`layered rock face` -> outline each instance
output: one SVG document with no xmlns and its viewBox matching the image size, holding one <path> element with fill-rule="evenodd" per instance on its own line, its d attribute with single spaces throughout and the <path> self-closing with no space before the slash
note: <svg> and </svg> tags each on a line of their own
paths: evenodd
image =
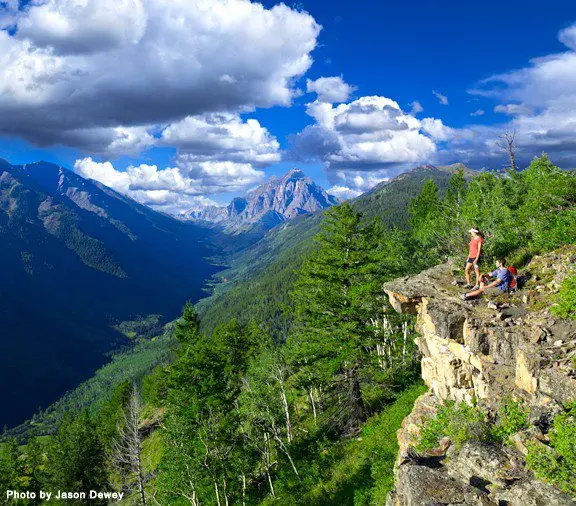
<svg viewBox="0 0 576 506">
<path fill-rule="evenodd" d="M 462 267 L 449 263 L 435 267 L 413 277 L 400 279 L 385 285 L 385 290 L 396 311 L 417 314 L 418 345 L 422 353 L 422 376 L 431 391 L 416 402 L 413 412 L 405 421 L 399 433 L 400 453 L 398 462 L 396 488 L 389 498 L 389 505 L 468 504 L 552 505 L 575 504 L 571 499 L 553 487 L 537 481 L 524 467 L 523 458 L 526 449 L 522 441 L 538 434 L 525 434 L 517 436 L 515 448 L 501 448 L 469 442 L 459 449 L 451 448 L 440 459 L 410 459 L 410 448 L 415 442 L 424 420 L 432 416 L 441 402 L 448 399 L 458 402 L 476 403 L 488 412 L 494 412 L 505 397 L 522 400 L 529 409 L 532 421 L 546 423 L 569 402 L 576 400 L 576 377 L 573 366 L 573 358 L 576 354 L 576 322 L 553 317 L 549 310 L 553 296 L 565 276 L 576 274 L 576 248 L 572 246 L 534 259 L 524 271 L 530 278 L 526 288 L 510 296 L 501 296 L 491 301 L 484 297 L 472 302 L 460 300 L 459 296 L 464 290 L 454 282 L 462 273 Z"/>
</svg>

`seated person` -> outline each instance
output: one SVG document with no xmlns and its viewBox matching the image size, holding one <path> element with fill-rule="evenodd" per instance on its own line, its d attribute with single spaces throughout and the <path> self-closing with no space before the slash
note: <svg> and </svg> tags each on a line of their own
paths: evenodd
<svg viewBox="0 0 576 506">
<path fill-rule="evenodd" d="M 466 300 L 475 297 L 483 293 L 487 293 L 490 295 L 500 295 L 509 291 L 510 287 L 510 283 L 512 279 L 512 275 L 506 266 L 506 261 L 504 258 L 496 260 L 496 269 L 489 275 L 484 275 L 480 284 L 480 288 L 474 291 L 465 294 L 461 294 L 461 299 Z M 490 282 L 489 277 L 497 278 L 494 281 Z"/>
</svg>

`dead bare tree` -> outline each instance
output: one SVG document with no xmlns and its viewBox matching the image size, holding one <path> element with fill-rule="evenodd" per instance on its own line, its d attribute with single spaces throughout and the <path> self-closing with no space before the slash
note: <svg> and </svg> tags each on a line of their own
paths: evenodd
<svg viewBox="0 0 576 506">
<path fill-rule="evenodd" d="M 146 506 L 145 483 L 143 472 L 141 459 L 142 455 L 142 445 L 143 439 L 139 429 L 140 416 L 142 411 L 142 406 L 136 386 L 132 385 L 130 397 L 127 404 L 124 409 L 123 415 L 118 424 L 118 434 L 112 444 L 112 450 L 111 461 L 113 466 L 118 472 L 126 484 L 130 485 L 135 480 L 139 492 L 141 505 Z"/>
<path fill-rule="evenodd" d="M 517 133 L 515 129 L 513 130 L 507 130 L 498 138 L 500 139 L 498 144 L 503 151 L 505 151 L 508 155 L 510 163 L 510 167 L 514 170 L 516 169 L 515 159 L 517 147 L 516 136 L 517 138 Z"/>
</svg>

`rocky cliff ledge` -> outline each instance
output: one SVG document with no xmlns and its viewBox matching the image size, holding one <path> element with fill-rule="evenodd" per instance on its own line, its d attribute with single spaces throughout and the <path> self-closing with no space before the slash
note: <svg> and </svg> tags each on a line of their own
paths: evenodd
<svg viewBox="0 0 576 506">
<path fill-rule="evenodd" d="M 555 317 L 549 312 L 553 298 L 565 276 L 576 274 L 576 247 L 571 246 L 534 259 L 521 273 L 529 277 L 525 287 L 514 295 L 466 302 L 458 297 L 465 290 L 455 281 L 463 276 L 461 267 L 452 262 L 429 269 L 416 276 L 396 280 L 383 286 L 396 311 L 417 315 L 418 345 L 422 353 L 422 376 L 430 391 L 419 399 L 398 433 L 400 450 L 397 466 L 395 490 L 389 495 L 388 506 L 415 506 L 460 504 L 542 506 L 576 504 L 571 498 L 550 485 L 538 481 L 524 468 L 525 442 L 530 439 L 546 441 L 546 431 L 554 414 L 576 399 L 576 378 L 574 367 L 576 352 L 576 322 Z M 531 428 L 514 436 L 512 445 L 501 446 L 467 442 L 459 448 L 440 448 L 433 458 L 419 455 L 411 449 L 417 441 L 422 424 L 433 415 L 443 400 L 478 404 L 490 417 L 506 397 L 522 401 L 530 410 Z"/>
</svg>

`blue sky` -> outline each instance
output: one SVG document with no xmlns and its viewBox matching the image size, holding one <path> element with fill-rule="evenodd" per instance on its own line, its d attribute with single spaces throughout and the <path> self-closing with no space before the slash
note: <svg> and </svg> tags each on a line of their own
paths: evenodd
<svg viewBox="0 0 576 506">
<path fill-rule="evenodd" d="M 428 114 L 439 117 L 452 126 L 461 127 L 471 122 L 469 114 L 484 106 L 488 114 L 474 121 L 487 124 L 504 119 L 491 112 L 492 101 L 481 101 L 466 92 L 482 79 L 501 72 L 524 66 L 533 58 L 565 50 L 557 37 L 558 31 L 576 21 L 576 10 L 570 1 L 550 1 L 544 9 L 542 2 L 520 1 L 503 2 L 490 0 L 476 3 L 447 0 L 440 2 L 378 2 L 362 0 L 353 2 L 338 0 L 332 2 L 310 1 L 301 4 L 324 26 L 319 38 L 320 45 L 314 53 L 315 63 L 307 75 L 313 79 L 328 75 L 343 75 L 346 81 L 358 86 L 358 95 L 382 95 L 393 98 L 403 107 L 418 99 Z M 297 111 L 289 111 L 283 117 L 286 123 L 277 125 L 279 135 L 285 135 L 302 127 L 308 121 Z M 430 90 L 442 92 L 450 98 L 450 107 L 441 106 Z M 274 122 L 274 116 L 269 112 L 265 117 Z M 271 6 L 275 2 L 263 2 Z"/>
<path fill-rule="evenodd" d="M 307 1 L 278 8 L 277 2 L 249 3 L 243 0 L 175 0 L 169 10 L 158 0 L 82 0 L 80 11 L 71 0 L 48 0 L 34 7 L 11 0 L 0 4 L 0 56 L 0 78 L 0 156 L 18 164 L 44 159 L 71 167 L 84 176 L 98 179 L 158 209 L 173 213 L 211 201 L 224 203 L 269 177 L 297 166 L 339 196 L 355 195 L 382 180 L 421 163 L 448 163 L 462 161 L 474 167 L 501 168 L 506 160 L 496 144 L 504 129 L 517 129 L 521 163 L 545 149 L 559 165 L 572 168 L 576 147 L 571 139 L 576 121 L 576 12 L 570 2 L 485 1 L 474 6 L 456 1 L 431 2 Z"/>
</svg>

